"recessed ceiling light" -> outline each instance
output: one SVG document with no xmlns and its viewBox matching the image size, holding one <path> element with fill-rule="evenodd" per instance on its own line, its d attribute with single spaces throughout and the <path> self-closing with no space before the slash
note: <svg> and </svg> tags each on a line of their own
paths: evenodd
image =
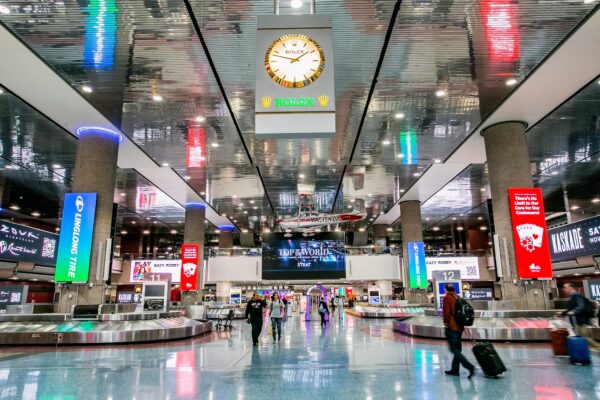
<svg viewBox="0 0 600 400">
<path fill-rule="evenodd" d="M 580 209 L 580 206 L 574 205 L 569 208 L 572 210 L 576 210 Z"/>
<path fill-rule="evenodd" d="M 406 191 L 404 189 L 400 189 L 399 191 L 400 193 L 404 193 Z"/>
<path fill-rule="evenodd" d="M 269 228 L 265 228 L 263 231 L 263 232 L 268 233 L 272 232 L 271 231 Z"/>
<path fill-rule="evenodd" d="M 93 91 L 92 87 L 85 85 L 84 84 L 81 88 L 82 91 L 86 93 L 92 93 Z"/>
<path fill-rule="evenodd" d="M 197 116 L 195 119 L 195 121 L 200 123 L 205 121 L 205 117 L 201 116 Z"/>
<path fill-rule="evenodd" d="M 60 182 L 60 179 L 58 178 L 53 178 L 53 181 L 56 182 Z"/>
<path fill-rule="evenodd" d="M 219 147 L 219 143 L 213 142 L 212 144 L 211 142 L 211 147 L 215 148 Z"/>
<path fill-rule="evenodd" d="M 251 207 L 255 210 L 256 210 L 259 208 L 256 206 Z"/>
<path fill-rule="evenodd" d="M 121 191 L 120 196 L 126 196 L 126 193 L 122 192 Z"/>
<path fill-rule="evenodd" d="M 361 232 L 364 232 L 365 230 L 365 228 L 359 228 L 360 233 Z"/>
<path fill-rule="evenodd" d="M 246 229 L 242 229 L 242 233 L 248 233 L 248 230 Z"/>
<path fill-rule="evenodd" d="M 303 178 L 305 178 L 305 174 L 299 174 L 298 177 L 302 179 Z"/>
<path fill-rule="evenodd" d="M 254 200 L 250 200 L 249 202 L 250 204 L 254 204 L 256 202 Z"/>
<path fill-rule="evenodd" d="M 517 80 L 513 78 L 509 79 L 504 83 L 508 86 L 515 86 L 513 85 L 517 84 Z"/>
<path fill-rule="evenodd" d="M 546 163 L 547 162 L 551 162 L 552 160 L 552 158 L 545 158 Z"/>
<path fill-rule="evenodd" d="M 223 217 L 227 217 L 227 214 L 225 213 L 222 214 Z"/>
<path fill-rule="evenodd" d="M 397 156 L 397 158 L 403 158 L 404 156 L 404 154 L 400 153 L 398 153 Z"/>
<path fill-rule="evenodd" d="M 551 175 L 558 175 L 558 171 L 553 171 L 552 173 L 551 171 Z"/>
<path fill-rule="evenodd" d="M 12 210 L 16 211 L 20 210 L 20 207 L 17 205 L 11 205 L 9 208 Z"/>
<path fill-rule="evenodd" d="M 600 202 L 600 198 L 595 198 L 591 200 L 592 203 L 596 203 Z"/>
<path fill-rule="evenodd" d="M 121 235 L 127 235 L 128 232 L 125 230 L 123 230 L 119 233 L 121 233 Z"/>
<path fill-rule="evenodd" d="M 435 92 L 435 95 L 438 97 L 444 97 L 446 95 L 446 91 L 441 89 Z"/>
<path fill-rule="evenodd" d="M 348 205 L 348 206 L 346 207 L 350 209 L 354 207 L 352 205 Z"/>
<path fill-rule="evenodd" d="M 162 165 L 164 167 L 169 167 L 169 163 L 165 162 L 163 162 Z"/>
<path fill-rule="evenodd" d="M 464 228 L 461 226 L 459 226 L 455 229 L 457 229 L 457 231 L 462 231 Z"/>
<path fill-rule="evenodd" d="M 290 5 L 291 7 L 296 9 L 302 7 L 303 4 L 301 0 L 291 0 Z"/>
<path fill-rule="evenodd" d="M 431 219 L 428 217 L 424 219 L 427 221 L 428 221 Z"/>
<path fill-rule="evenodd" d="M 55 169 L 59 169 L 62 168 L 60 164 L 54 164 L 51 166 Z"/>
<path fill-rule="evenodd" d="M 389 232 L 392 232 L 393 230 L 393 228 L 387 228 L 388 233 Z"/>
<path fill-rule="evenodd" d="M 0 94 L 3 94 L 4 92 L 1 88 L 0 90 Z"/>
<path fill-rule="evenodd" d="M 596 0 L 584 0 L 584 2 L 583 0 L 584 4 L 590 4 L 594 2 Z M 599 83 L 600 85 L 600 82 Z"/>
<path fill-rule="evenodd" d="M 40 217 L 41 214 L 39 212 L 35 211 L 34 210 L 31 214 L 31 216 L 36 217 Z"/>
<path fill-rule="evenodd" d="M 169 232 L 174 235 L 177 234 L 177 230 L 174 229 Z"/>
<path fill-rule="evenodd" d="M 370 193 L 366 195 L 369 197 L 371 197 L 374 196 Z"/>
<path fill-rule="evenodd" d="M 148 230 L 144 230 L 142 233 L 145 235 L 149 235 L 150 233 L 150 231 Z"/>
<path fill-rule="evenodd" d="M 432 228 L 434 232 L 435 231 L 439 231 L 440 229 L 440 228 L 436 226 Z"/>
<path fill-rule="evenodd" d="M 159 222 L 155 220 L 154 222 L 153 220 L 153 224 L 157 224 Z"/>
<path fill-rule="evenodd" d="M 457 218 L 456 217 L 452 217 L 452 220 L 456 220 Z"/>
<path fill-rule="evenodd" d="M 238 206 L 240 207 L 244 207 L 244 203 L 239 203 Z"/>
<path fill-rule="evenodd" d="M 483 217 L 479 216 L 481 217 L 476 218 L 479 220 L 483 220 Z"/>
<path fill-rule="evenodd" d="M 203 197 L 205 194 L 205 192 L 200 192 L 200 193 Z"/>
<path fill-rule="evenodd" d="M 413 174 L 414 177 L 419 177 L 420 175 L 420 173 L 416 172 L 414 173 Z"/>
<path fill-rule="evenodd" d="M 434 159 L 434 161 L 433 159 L 434 163 L 438 164 L 442 162 L 441 161 L 440 159 Z"/>
<path fill-rule="evenodd" d="M 152 99 L 157 102 L 161 102 L 163 99 L 164 98 L 160 95 L 154 95 L 153 94 Z"/>
<path fill-rule="evenodd" d="M 386 145 L 386 146 L 391 144 L 391 141 L 386 139 L 387 140 L 384 140 L 382 141 L 382 145 Z"/>
<path fill-rule="evenodd" d="M 405 116 L 405 114 L 401 112 L 399 112 L 394 115 L 395 120 L 396 119 L 403 119 Z"/>
<path fill-rule="evenodd" d="M 146 217 L 146 220 L 150 220 L 151 218 L 150 217 Z"/>
<path fill-rule="evenodd" d="M 8 164 L 4 167 L 7 169 L 15 169 L 13 165 L 9 164 Z"/>
<path fill-rule="evenodd" d="M 480 230 L 484 231 L 488 229 L 487 228 L 486 226 L 480 226 Z"/>
<path fill-rule="evenodd" d="M 487 190 L 485 189 L 487 188 L 483 187 L 479 189 L 481 190 L 479 191 L 483 191 L 482 192 Z"/>
<path fill-rule="evenodd" d="M 187 175 L 185 176 L 184 177 L 185 180 L 189 180 L 192 178 L 188 175 Z"/>
</svg>

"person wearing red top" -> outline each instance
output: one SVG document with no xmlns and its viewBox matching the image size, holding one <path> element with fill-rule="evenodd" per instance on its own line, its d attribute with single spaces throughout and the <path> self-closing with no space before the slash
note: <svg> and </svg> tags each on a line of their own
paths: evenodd
<svg viewBox="0 0 600 400">
<path fill-rule="evenodd" d="M 445 286 L 445 291 L 446 293 L 443 299 L 443 320 L 445 328 L 445 335 L 447 339 L 450 351 L 454 354 L 450 371 L 445 371 L 445 375 L 455 376 L 459 376 L 460 364 L 469 371 L 468 379 L 470 379 L 474 374 L 475 369 L 474 365 L 470 363 L 462 353 L 462 334 L 464 330 L 464 326 L 459 325 L 455 318 L 457 301 L 454 285 L 450 283 Z"/>
</svg>

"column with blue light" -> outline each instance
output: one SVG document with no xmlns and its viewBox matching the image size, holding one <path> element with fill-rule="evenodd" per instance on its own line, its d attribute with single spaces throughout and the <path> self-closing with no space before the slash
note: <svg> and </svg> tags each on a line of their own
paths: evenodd
<svg viewBox="0 0 600 400">
<path fill-rule="evenodd" d="M 59 306 L 61 312 L 68 312 L 69 305 L 80 304 L 102 304 L 104 300 L 104 287 L 103 283 L 104 261 L 106 249 L 106 240 L 111 237 L 114 192 L 116 181 L 116 172 L 119 147 L 122 137 L 120 133 L 103 127 L 90 126 L 77 128 L 78 143 L 71 192 L 76 193 L 96 193 L 96 207 L 90 259 L 88 284 L 77 289 L 77 296 L 69 298 L 69 285 L 61 290 L 61 296 Z M 102 270 L 97 272 L 98 264 Z"/>
</svg>

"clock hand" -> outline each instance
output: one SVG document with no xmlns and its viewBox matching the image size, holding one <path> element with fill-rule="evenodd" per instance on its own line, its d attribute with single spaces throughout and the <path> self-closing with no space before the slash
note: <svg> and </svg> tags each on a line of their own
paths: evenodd
<svg viewBox="0 0 600 400">
<path fill-rule="evenodd" d="M 301 55 L 293 59 L 290 63 L 293 63 L 299 61 L 299 59 L 308 54 L 310 53 L 308 52 L 306 52 Z"/>
<path fill-rule="evenodd" d="M 292 62 L 296 59 L 288 57 L 287 57 L 274 54 L 272 56 L 286 59 L 291 60 L 292 60 Z"/>
</svg>

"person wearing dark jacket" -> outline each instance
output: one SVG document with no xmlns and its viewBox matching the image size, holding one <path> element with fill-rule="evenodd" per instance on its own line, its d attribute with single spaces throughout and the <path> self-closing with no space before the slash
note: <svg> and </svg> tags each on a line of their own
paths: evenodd
<svg viewBox="0 0 600 400">
<path fill-rule="evenodd" d="M 328 308 L 326 303 L 322 298 L 319 303 L 319 309 L 318 309 L 321 320 L 321 327 L 324 327 L 326 324 L 326 318 L 325 320 L 326 313 L 330 312 L 328 310 Z"/>
<path fill-rule="evenodd" d="M 569 297 L 569 301 L 566 309 L 559 315 L 565 316 L 569 316 L 572 324 L 574 319 L 577 326 L 589 325 L 589 318 L 586 314 L 586 302 L 584 298 L 581 294 L 577 292 L 571 284 L 567 283 L 563 287 L 564 290 Z"/>
<path fill-rule="evenodd" d="M 474 365 L 470 363 L 462 353 L 462 335 L 464 330 L 464 326 L 459 325 L 455 318 L 456 314 L 457 298 L 453 284 L 450 283 L 445 286 L 445 291 L 446 293 L 443 299 L 443 321 L 445 328 L 445 335 L 447 339 L 450 350 L 454 355 L 451 368 L 449 371 L 445 371 L 445 375 L 455 376 L 459 376 L 460 364 L 469 371 L 468 379 L 470 379 L 474 375 L 475 369 Z"/>
<path fill-rule="evenodd" d="M 267 305 L 265 301 L 261 299 L 257 293 L 254 293 L 253 297 L 247 304 L 245 315 L 246 319 L 248 319 L 251 324 L 252 328 L 252 340 L 254 346 L 258 346 L 258 338 L 262 330 L 263 322 L 263 309 L 267 307 Z"/>
</svg>

